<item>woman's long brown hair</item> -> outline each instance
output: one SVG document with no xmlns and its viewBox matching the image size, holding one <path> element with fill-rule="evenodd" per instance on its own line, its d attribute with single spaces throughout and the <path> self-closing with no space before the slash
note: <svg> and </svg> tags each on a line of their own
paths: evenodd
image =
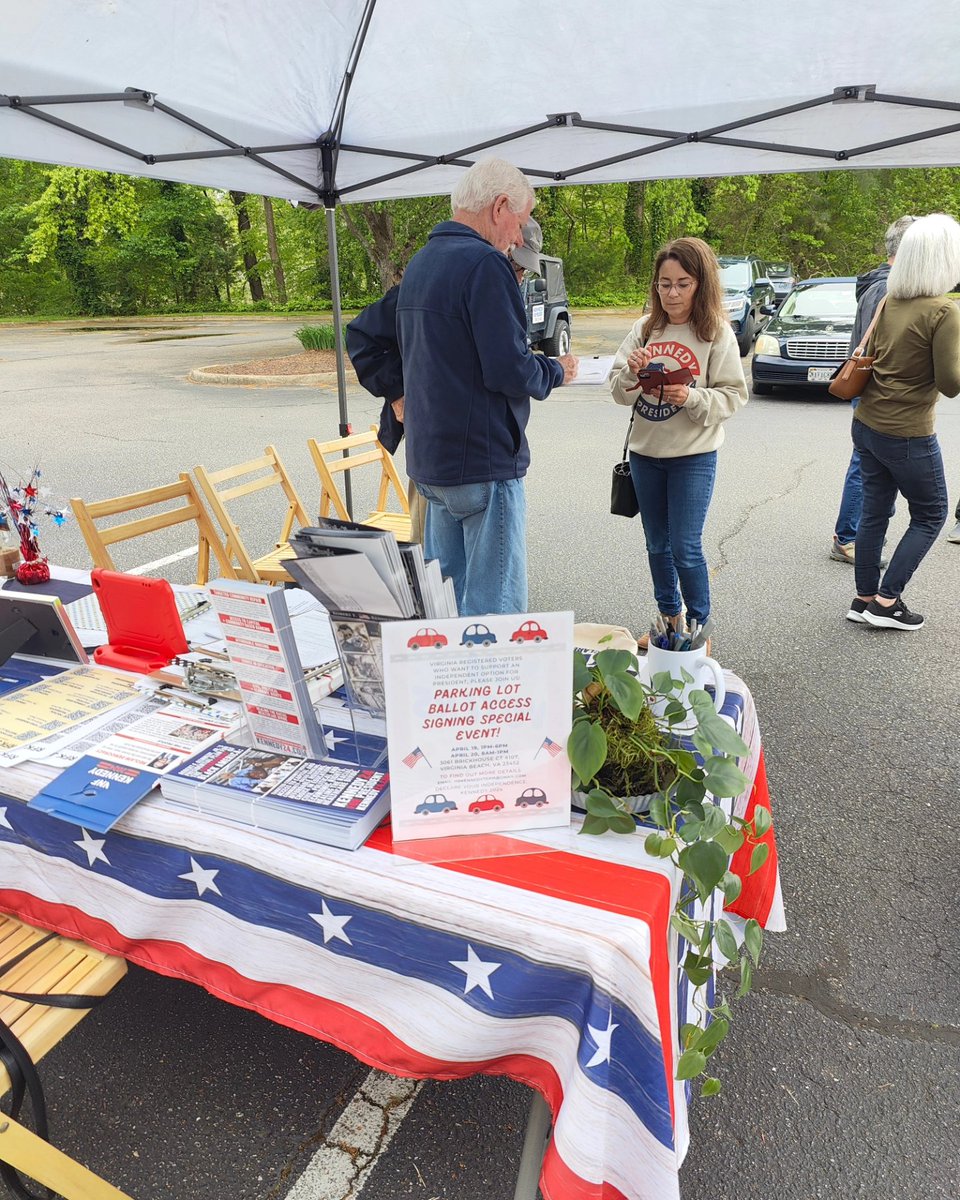
<svg viewBox="0 0 960 1200">
<path fill-rule="evenodd" d="M 665 330 L 669 323 L 669 318 L 662 305 L 656 285 L 662 265 L 668 258 L 677 261 L 686 273 L 697 281 L 689 322 L 700 339 L 706 342 L 713 341 L 728 318 L 724 308 L 718 261 L 712 248 L 699 238 L 685 237 L 670 242 L 660 250 L 654 264 L 650 299 L 651 313 L 648 327 L 651 332 Z"/>
</svg>

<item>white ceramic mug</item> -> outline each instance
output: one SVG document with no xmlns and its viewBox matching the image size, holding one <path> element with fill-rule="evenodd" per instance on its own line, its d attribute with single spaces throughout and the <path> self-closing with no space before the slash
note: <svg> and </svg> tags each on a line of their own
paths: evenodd
<svg viewBox="0 0 960 1200">
<path fill-rule="evenodd" d="M 721 710 L 725 697 L 725 683 L 722 669 L 718 663 L 707 655 L 703 649 L 680 651 L 668 651 L 650 645 L 646 654 L 647 676 L 649 683 L 659 672 L 668 672 L 673 679 L 684 682 L 682 691 L 673 693 L 689 711 L 690 709 L 689 691 L 703 688 L 707 682 L 713 682 L 715 689 L 714 703 L 717 711 Z M 657 700 L 653 705 L 654 716 L 663 716 L 668 700 Z M 693 728 L 697 722 L 692 714 L 687 719 L 673 727 L 678 729 Z M 683 671 L 693 678 L 693 683 L 685 682 Z"/>
</svg>

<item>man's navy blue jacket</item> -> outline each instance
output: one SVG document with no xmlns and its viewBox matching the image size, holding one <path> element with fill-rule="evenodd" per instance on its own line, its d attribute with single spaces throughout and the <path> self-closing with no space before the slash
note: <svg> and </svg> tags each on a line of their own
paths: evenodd
<svg viewBox="0 0 960 1200">
<path fill-rule="evenodd" d="M 410 479 L 429 485 L 450 486 L 523 477 L 531 457 L 525 431 L 530 413 L 530 398 L 543 399 L 564 379 L 561 363 L 532 352 L 528 347 L 526 315 L 514 273 L 505 255 L 466 225 L 449 220 L 436 226 L 404 272 L 397 310 L 397 328 L 403 363 L 405 394 L 406 469 Z"/>
<path fill-rule="evenodd" d="M 403 369 L 396 329 L 396 318 L 399 284 L 388 290 L 380 300 L 366 307 L 346 326 L 345 337 L 347 352 L 361 385 L 373 395 L 384 398 L 385 402 L 380 415 L 379 440 L 389 453 L 395 453 L 404 435 L 404 427 L 392 411 L 392 402 L 404 396 Z"/>
</svg>

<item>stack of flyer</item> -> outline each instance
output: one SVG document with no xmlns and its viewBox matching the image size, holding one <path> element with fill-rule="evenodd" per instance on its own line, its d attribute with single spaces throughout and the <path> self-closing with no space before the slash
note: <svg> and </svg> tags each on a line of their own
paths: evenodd
<svg viewBox="0 0 960 1200">
<path fill-rule="evenodd" d="M 174 807 L 187 808 L 220 818 L 345 849 L 357 849 L 389 812 L 389 775 L 373 765 L 352 765 L 332 758 L 318 760 L 286 755 L 224 741 L 202 751 L 160 780 L 162 796 Z M 383 739 L 370 739 L 358 757 L 374 764 L 383 759 Z"/>
<path fill-rule="evenodd" d="M 303 528 L 289 541 L 297 556 L 284 564 L 293 578 L 321 601 L 328 610 L 345 680 L 352 708 L 382 715 L 385 711 L 381 633 L 383 622 L 411 618 L 434 618 L 457 614 L 451 581 L 442 578 L 437 560 L 425 561 L 420 544 L 400 545 L 392 532 L 323 517 L 317 526 Z"/>
<path fill-rule="evenodd" d="M 210 583 L 207 590 L 220 624 L 226 650 L 237 684 L 251 738 L 256 746 L 282 754 L 319 758 L 325 753 L 322 729 L 314 712 L 292 628 L 283 589 L 236 580 L 218 579 Z"/>
</svg>

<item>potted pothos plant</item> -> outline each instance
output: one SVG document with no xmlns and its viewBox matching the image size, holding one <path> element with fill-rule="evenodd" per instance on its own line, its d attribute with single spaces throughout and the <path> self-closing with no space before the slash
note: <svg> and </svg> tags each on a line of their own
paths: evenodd
<svg viewBox="0 0 960 1200">
<path fill-rule="evenodd" d="M 636 657 L 625 650 L 600 649 L 590 662 L 580 650 L 574 654 L 574 718 L 567 749 L 585 816 L 581 833 L 592 835 L 645 831 L 644 848 L 649 855 L 673 861 L 683 877 L 670 924 L 687 944 L 681 967 L 694 987 L 703 989 L 714 969 L 714 948 L 739 972 L 737 999 L 749 991 L 762 946 L 762 929 L 756 920 L 736 924 L 722 917 L 708 917 L 710 896 L 719 888 L 726 904 L 735 900 L 742 888 L 742 878 L 730 869 L 731 856 L 747 842 L 754 844 L 748 873 L 758 870 L 768 855 L 768 846 L 760 840 L 772 825 L 769 811 L 758 807 L 750 822 L 730 813 L 721 802 L 739 796 L 749 784 L 737 760 L 748 753 L 748 747 L 730 724 L 716 712 L 712 697 L 704 690 L 689 691 L 690 710 L 678 698 L 691 676 L 674 680 L 667 671 L 655 674 L 647 685 L 638 675 Z M 727 1034 L 732 1016 L 720 975 L 714 1004 L 702 1003 L 702 1022 L 683 1024 L 677 1079 L 691 1079 L 704 1075 L 702 1095 L 720 1092 L 720 1080 L 706 1074 L 708 1061 Z M 695 727 L 681 736 L 673 728 L 694 716 Z M 646 810 L 640 826 L 634 815 L 641 807 Z M 663 714 L 654 718 L 653 702 Z"/>
</svg>

